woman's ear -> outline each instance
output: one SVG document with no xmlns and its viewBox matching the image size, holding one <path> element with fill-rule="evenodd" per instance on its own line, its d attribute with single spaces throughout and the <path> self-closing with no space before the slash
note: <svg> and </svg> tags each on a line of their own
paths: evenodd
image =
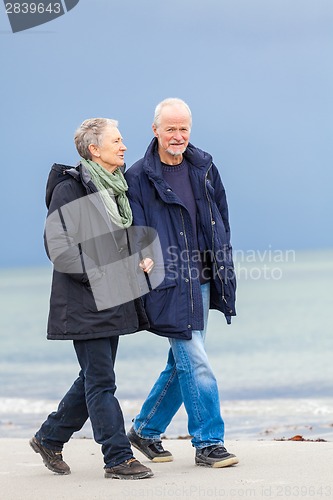
<svg viewBox="0 0 333 500">
<path fill-rule="evenodd" d="M 93 144 L 90 144 L 88 147 L 88 149 L 92 157 L 94 157 L 99 158 L 100 156 L 99 147 Z"/>
</svg>

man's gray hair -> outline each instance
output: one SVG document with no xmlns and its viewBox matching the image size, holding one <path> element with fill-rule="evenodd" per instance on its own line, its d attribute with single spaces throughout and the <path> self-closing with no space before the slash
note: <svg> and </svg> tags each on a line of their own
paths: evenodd
<svg viewBox="0 0 333 500">
<path fill-rule="evenodd" d="M 105 118 L 91 118 L 84 121 L 78 128 L 75 133 L 74 138 L 75 145 L 77 150 L 81 157 L 87 160 L 91 160 L 91 154 L 89 150 L 89 145 L 94 144 L 92 145 L 100 146 L 102 141 L 104 132 L 106 128 L 111 127 L 118 128 L 118 121 L 113 119 Z"/>
<path fill-rule="evenodd" d="M 162 101 L 156 106 L 154 116 L 154 122 L 153 122 L 156 128 L 160 125 L 160 116 L 162 111 L 165 106 L 182 106 L 185 108 L 189 115 L 190 119 L 190 125 L 192 125 L 192 114 L 190 109 L 186 102 L 179 98 L 167 98 Z"/>
</svg>

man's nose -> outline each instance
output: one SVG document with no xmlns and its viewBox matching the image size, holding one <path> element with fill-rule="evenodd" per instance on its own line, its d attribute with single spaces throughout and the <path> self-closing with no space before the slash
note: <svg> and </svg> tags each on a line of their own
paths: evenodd
<svg viewBox="0 0 333 500">
<path fill-rule="evenodd" d="M 181 131 L 175 131 L 174 135 L 174 139 L 178 141 L 181 141 L 182 140 L 182 136 L 180 132 Z"/>
<path fill-rule="evenodd" d="M 120 148 L 122 149 L 120 150 L 126 151 L 127 149 L 127 148 L 124 143 L 122 143 Z"/>
</svg>

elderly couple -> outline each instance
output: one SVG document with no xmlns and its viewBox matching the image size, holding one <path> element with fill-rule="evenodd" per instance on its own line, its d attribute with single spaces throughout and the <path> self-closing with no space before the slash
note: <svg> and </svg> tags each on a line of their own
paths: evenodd
<svg viewBox="0 0 333 500">
<path fill-rule="evenodd" d="M 144 156 L 123 175 L 125 146 L 115 120 L 98 118 L 85 120 L 75 133 L 75 145 L 81 158 L 77 168 L 54 164 L 48 180 L 46 198 L 48 213 L 45 234 L 46 251 L 54 266 L 48 327 L 48 339 L 69 339 L 73 341 L 80 368 L 79 376 L 59 404 L 57 411 L 52 412 L 29 443 L 34 451 L 40 454 L 46 467 L 57 474 L 70 474 L 70 468 L 62 458 L 63 445 L 90 418 L 95 439 L 101 446 L 105 464 L 105 478 L 138 479 L 151 477 L 153 472 L 134 458 L 131 445 L 153 462 L 166 462 L 174 460 L 172 454 L 163 448 L 160 438 L 183 402 L 188 416 L 188 430 L 195 448 L 195 465 L 217 468 L 238 464 L 238 459 L 224 448 L 224 423 L 221 416 L 218 386 L 207 357 L 204 344 L 209 308 L 223 312 L 228 324 L 235 313 L 235 286 L 226 195 L 219 173 L 210 155 L 189 143 L 192 122 L 191 111 L 185 102 L 177 98 L 167 98 L 156 106 L 153 127 L 154 136 Z M 119 336 L 144 329 L 168 338 L 170 345 L 166 367 L 159 376 L 127 434 L 121 409 L 115 395 L 116 388 L 114 366 Z M 161 257 L 149 252 L 150 229 L 158 236 Z M 154 283 L 154 274 L 162 271 L 164 276 Z"/>
</svg>

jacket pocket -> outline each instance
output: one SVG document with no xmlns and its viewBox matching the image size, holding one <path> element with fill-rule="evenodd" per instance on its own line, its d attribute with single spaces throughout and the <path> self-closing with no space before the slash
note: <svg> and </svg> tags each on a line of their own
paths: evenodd
<svg viewBox="0 0 333 500">
<path fill-rule="evenodd" d="M 151 328 L 155 329 L 159 329 L 163 332 L 170 330 L 171 332 L 174 331 L 177 325 L 178 309 L 177 300 L 175 296 L 176 288 L 177 284 L 163 284 L 150 292 L 144 296 L 144 305 Z"/>
</svg>

